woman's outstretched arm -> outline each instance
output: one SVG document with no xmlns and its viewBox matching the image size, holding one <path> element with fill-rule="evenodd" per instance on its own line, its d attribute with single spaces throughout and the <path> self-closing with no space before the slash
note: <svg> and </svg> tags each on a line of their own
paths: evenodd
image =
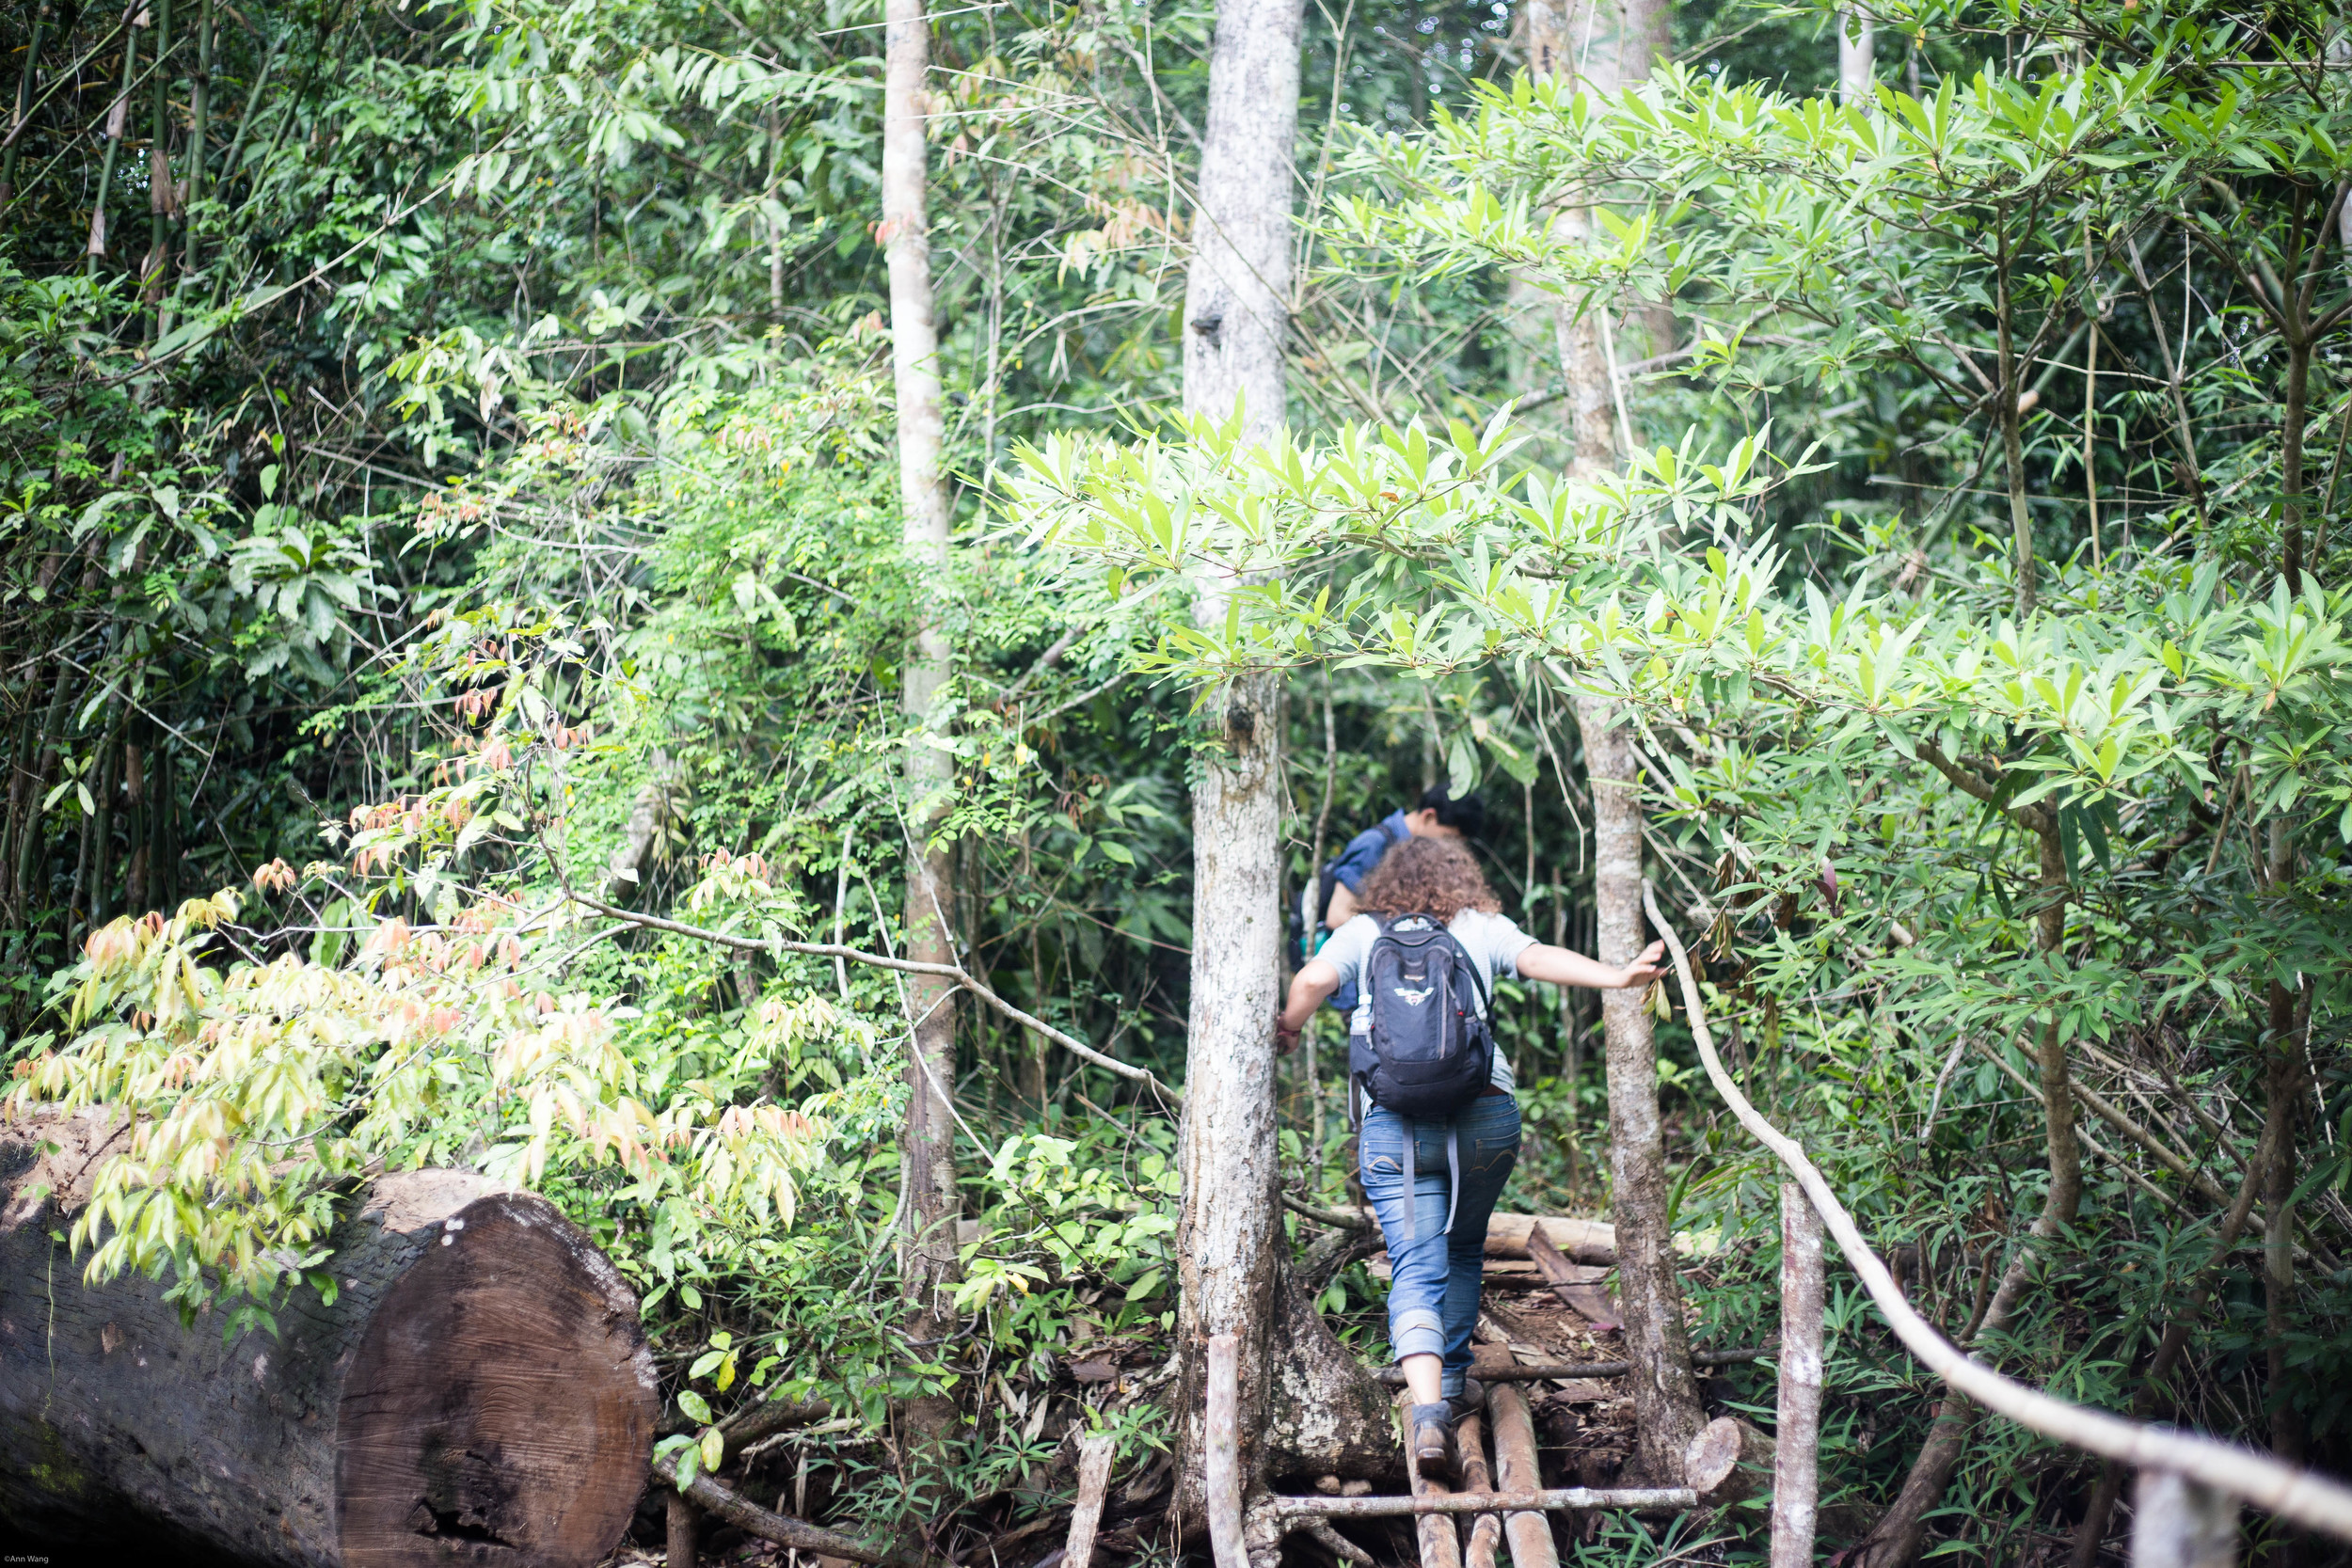
<svg viewBox="0 0 2352 1568">
<path fill-rule="evenodd" d="M 1279 1040 L 1284 1042 L 1295 1038 L 1305 1022 L 1339 987 L 1341 976 L 1336 967 L 1327 960 L 1318 958 L 1309 960 L 1295 975 L 1289 990 L 1286 1005 L 1277 1011 L 1277 1030 Z"/>
<path fill-rule="evenodd" d="M 1645 987 L 1662 975 L 1663 942 L 1654 942 L 1629 965 L 1621 968 L 1604 965 L 1592 958 L 1559 946 L 1538 943 L 1522 950 L 1517 960 L 1518 973 L 1524 978 L 1561 985 L 1600 990 Z"/>
</svg>

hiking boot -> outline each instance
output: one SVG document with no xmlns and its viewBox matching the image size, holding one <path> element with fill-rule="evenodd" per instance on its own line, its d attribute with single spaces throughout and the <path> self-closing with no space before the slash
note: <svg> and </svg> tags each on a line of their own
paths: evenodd
<svg viewBox="0 0 2352 1568">
<path fill-rule="evenodd" d="M 1451 1402 L 1441 1401 L 1429 1403 L 1414 1403 L 1410 1408 L 1408 1424 L 1413 1463 L 1417 1472 L 1425 1479 L 1439 1481 L 1450 1485 L 1458 1484 L 1461 1479 L 1460 1456 L 1454 1425 L 1455 1416 Z"/>
<path fill-rule="evenodd" d="M 1452 1412 L 1451 1420 L 1457 1422 L 1466 1416 L 1484 1413 L 1486 1400 L 1486 1390 L 1484 1385 L 1474 1378 L 1465 1377 L 1464 1391 L 1444 1401 Z"/>
</svg>

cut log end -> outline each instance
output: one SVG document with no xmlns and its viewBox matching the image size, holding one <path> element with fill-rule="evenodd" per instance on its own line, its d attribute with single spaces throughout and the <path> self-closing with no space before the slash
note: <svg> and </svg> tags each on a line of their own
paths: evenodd
<svg viewBox="0 0 2352 1568">
<path fill-rule="evenodd" d="M 442 1235 L 395 1284 L 373 1317 L 343 1386 L 337 1446 L 338 1521 L 345 1563 L 387 1568 L 475 1559 L 519 1563 L 595 1562 L 625 1528 L 642 1487 L 657 1411 L 632 1302 L 609 1262 L 539 1198 L 498 1193 L 475 1200 L 442 1222 Z"/>
<path fill-rule="evenodd" d="M 1692 1440 L 1685 1456 L 1686 1483 L 1696 1492 L 1703 1507 L 1722 1507 L 1754 1495 L 1765 1485 L 1773 1457 L 1772 1440 L 1735 1418 L 1725 1417 L 1709 1421 Z"/>
<path fill-rule="evenodd" d="M 333 1301 L 305 1291 L 277 1308 L 277 1334 L 252 1330 L 224 1341 L 215 1316 L 186 1329 L 158 1283 L 131 1275 L 94 1287 L 52 1233 L 64 1231 L 114 1131 L 101 1115 L 49 1116 L 0 1128 L 0 1532 L 95 1560 L 224 1560 L 253 1568 L 407 1568 L 474 1562 L 515 1568 L 585 1568 L 606 1557 L 623 1534 L 644 1483 L 660 1399 L 634 1295 L 593 1242 L 544 1200 L 475 1175 L 426 1169 L 380 1177 L 332 1236 Z"/>
</svg>

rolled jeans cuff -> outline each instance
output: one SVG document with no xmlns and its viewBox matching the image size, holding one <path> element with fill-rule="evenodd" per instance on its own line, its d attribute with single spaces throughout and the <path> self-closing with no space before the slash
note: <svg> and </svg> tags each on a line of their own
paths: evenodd
<svg viewBox="0 0 2352 1568">
<path fill-rule="evenodd" d="M 1443 1355 L 1446 1346 L 1446 1338 L 1441 1319 L 1438 1312 L 1427 1308 L 1412 1307 L 1393 1314 L 1391 1325 L 1391 1335 L 1393 1353 L 1398 1358 L 1417 1354 Z"/>
</svg>

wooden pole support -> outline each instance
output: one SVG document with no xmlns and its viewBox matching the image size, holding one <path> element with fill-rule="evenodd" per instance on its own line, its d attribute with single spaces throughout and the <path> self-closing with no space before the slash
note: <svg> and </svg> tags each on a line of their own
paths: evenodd
<svg viewBox="0 0 2352 1568">
<path fill-rule="evenodd" d="M 686 1497 L 673 1489 L 666 1494 L 666 1568 L 697 1568 L 698 1511 Z"/>
<path fill-rule="evenodd" d="M 2130 1568 L 2236 1568 L 2238 1503 L 2233 1497 L 2172 1472 L 2143 1469 L 2137 1481 Z"/>
<path fill-rule="evenodd" d="M 1692 1509 L 1698 1503 L 1695 1492 L 1686 1488 L 1603 1489 L 1573 1488 L 1485 1494 L 1434 1492 L 1421 1496 L 1373 1496 L 1354 1497 L 1313 1496 L 1276 1496 L 1270 1500 L 1282 1519 L 1399 1517 L 1430 1514 L 1447 1515 L 1501 1512 L 1510 1515 L 1505 1528 L 1526 1520 L 1542 1527 L 1542 1512 L 1605 1509 L 1672 1511 Z M 1515 1564 L 1528 1562 L 1518 1534 L 1510 1534 Z M 1556 1556 L 1541 1560 L 1556 1564 Z"/>
<path fill-rule="evenodd" d="M 1488 1385 L 1487 1418 L 1494 1437 L 1498 1492 L 1534 1495 L 1543 1489 L 1531 1415 L 1523 1391 L 1508 1385 Z M 1503 1527 L 1514 1568 L 1558 1568 L 1557 1553 L 1549 1521 L 1538 1511 L 1504 1514 Z"/>
<path fill-rule="evenodd" d="M 1819 1488 L 1818 1446 L 1823 1379 L 1824 1253 L 1821 1219 L 1798 1183 L 1784 1180 L 1780 1192 L 1783 1241 L 1781 1277 L 1781 1340 L 1778 1368 L 1770 1568 L 1813 1568 Z"/>
<path fill-rule="evenodd" d="M 1249 1568 L 1243 1521 L 1243 1501 L 1238 1452 L 1239 1400 L 1238 1342 L 1234 1334 L 1211 1335 L 1206 1346 L 1205 1503 L 1216 1568 Z"/>
<path fill-rule="evenodd" d="M 1096 1432 L 1078 1439 L 1077 1494 L 1065 1548 L 1064 1568 L 1089 1568 L 1106 1497 L 1116 1446 L 1113 1434 Z"/>
<path fill-rule="evenodd" d="M 1456 1430 L 1462 1456 L 1465 1493 L 1491 1495 L 1494 1490 L 1493 1472 L 1487 1456 L 1484 1417 L 1474 1412 L 1460 1418 Z M 1464 1546 L 1464 1568 L 1495 1568 L 1502 1537 L 1501 1515 L 1490 1513 L 1476 1515 Z"/>
<path fill-rule="evenodd" d="M 1460 1543 L 1454 1520 L 1433 1510 L 1414 1511 L 1419 1568 L 1462 1568 Z M 1457 1500 L 1439 1479 L 1422 1474 L 1414 1456 L 1410 1418 L 1412 1407 L 1410 1393 L 1399 1395 L 1395 1409 L 1406 1452 L 1411 1497 L 1392 1500 L 1408 1504 Z M 1391 1500 L 1364 1498 L 1356 1501 Z"/>
</svg>

